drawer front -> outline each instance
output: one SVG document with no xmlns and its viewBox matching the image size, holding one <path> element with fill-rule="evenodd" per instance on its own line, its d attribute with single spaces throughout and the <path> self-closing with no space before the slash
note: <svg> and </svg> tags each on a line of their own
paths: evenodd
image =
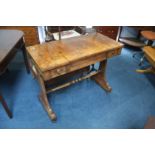
<svg viewBox="0 0 155 155">
<path fill-rule="evenodd" d="M 107 52 L 107 58 L 109 58 L 119 55 L 121 53 L 121 49 L 117 49 Z"/>
<path fill-rule="evenodd" d="M 43 73 L 43 77 L 45 81 L 50 80 L 52 78 L 59 77 L 57 76 L 63 75 L 70 72 L 75 71 L 79 69 L 81 69 L 95 63 L 106 59 L 107 57 L 107 53 L 105 52 L 101 54 L 99 54 L 91 57 L 85 58 L 87 59 L 82 59 L 78 61 L 73 62 L 68 65 L 55 69 L 48 71 L 47 71 Z"/>
<path fill-rule="evenodd" d="M 44 80 L 49 80 L 49 79 L 57 77 L 65 74 L 70 72 L 70 67 L 68 66 L 62 66 L 64 67 L 59 67 L 59 68 L 48 71 L 46 71 L 43 75 Z"/>
</svg>

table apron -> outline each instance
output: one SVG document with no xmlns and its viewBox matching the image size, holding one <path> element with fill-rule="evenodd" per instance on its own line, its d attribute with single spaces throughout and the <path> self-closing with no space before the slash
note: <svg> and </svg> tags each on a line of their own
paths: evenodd
<svg viewBox="0 0 155 155">
<path fill-rule="evenodd" d="M 104 60 L 120 54 L 121 52 L 121 48 L 119 48 L 117 49 L 112 50 L 105 52 L 101 53 L 94 56 L 91 56 L 87 58 L 84 58 L 80 60 L 76 61 L 64 66 L 51 70 L 43 72 L 42 74 L 44 81 L 47 81 L 53 78 L 55 78 L 68 73 L 76 70 L 81 69 L 95 63 L 100 62 Z"/>
<path fill-rule="evenodd" d="M 92 64 L 96 64 L 94 63 L 99 62 L 112 57 L 120 54 L 121 50 L 121 48 L 117 48 L 119 49 L 116 49 L 105 52 L 98 54 L 97 55 L 86 58 L 84 58 L 80 60 L 73 62 L 68 65 L 63 66 L 55 69 L 43 72 L 43 76 L 42 74 L 44 80 L 46 81 L 52 79 L 50 78 L 54 78 L 68 73 L 76 70 L 81 69 Z"/>
</svg>

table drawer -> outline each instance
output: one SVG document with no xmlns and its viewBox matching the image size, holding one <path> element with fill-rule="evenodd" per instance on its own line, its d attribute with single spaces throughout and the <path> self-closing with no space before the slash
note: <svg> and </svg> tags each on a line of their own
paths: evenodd
<svg viewBox="0 0 155 155">
<path fill-rule="evenodd" d="M 89 57 L 84 59 L 78 60 L 69 64 L 69 65 L 64 66 L 51 70 L 47 71 L 43 73 L 43 77 L 45 81 L 50 79 L 53 78 L 57 77 L 61 75 L 63 75 L 70 72 L 75 71 L 79 69 L 81 69 L 97 62 L 103 61 L 103 60 L 107 59 L 107 54 L 108 53 L 105 52 L 92 56 Z"/>
<path fill-rule="evenodd" d="M 112 57 L 120 54 L 121 53 L 121 49 L 117 49 L 107 52 L 107 58 L 111 58 Z"/>
<path fill-rule="evenodd" d="M 65 74 L 69 72 L 70 72 L 70 67 L 68 66 L 62 66 L 64 67 L 60 67 L 56 69 L 51 70 L 44 72 L 43 77 L 44 75 L 44 80 L 49 80 L 49 79 L 57 77 Z"/>
</svg>

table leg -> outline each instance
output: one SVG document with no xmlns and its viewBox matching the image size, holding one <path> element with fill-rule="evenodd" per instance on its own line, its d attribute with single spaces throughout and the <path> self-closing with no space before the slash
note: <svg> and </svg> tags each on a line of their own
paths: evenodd
<svg viewBox="0 0 155 155">
<path fill-rule="evenodd" d="M 32 77 L 37 79 L 37 74 L 38 74 L 34 65 L 33 64 L 31 59 L 29 55 L 26 56 L 28 56 L 29 68 L 32 74 Z M 33 68 L 33 66 L 34 66 L 34 67 Z"/>
<path fill-rule="evenodd" d="M 4 108 L 9 117 L 12 118 L 12 114 L 7 105 L 7 104 L 4 99 L 2 95 L 0 93 L 0 101 L 2 104 L 2 105 Z"/>
<path fill-rule="evenodd" d="M 111 88 L 106 80 L 106 70 L 107 60 L 103 60 L 105 61 L 100 62 L 99 70 L 103 70 L 102 71 L 92 77 L 92 79 L 96 81 L 102 88 L 109 92 L 113 91 L 112 90 L 112 88 Z"/>
<path fill-rule="evenodd" d="M 28 73 L 30 73 L 30 69 L 28 60 L 27 53 L 25 46 L 25 44 L 24 44 L 21 49 L 22 49 L 24 60 L 27 72 Z"/>
<path fill-rule="evenodd" d="M 44 81 L 40 75 L 38 73 L 38 78 L 41 88 L 41 92 L 39 97 L 41 102 L 42 102 L 43 105 L 49 116 L 52 121 L 56 121 L 57 118 L 55 113 L 53 111 L 48 101 L 46 90 L 45 84 Z"/>
</svg>

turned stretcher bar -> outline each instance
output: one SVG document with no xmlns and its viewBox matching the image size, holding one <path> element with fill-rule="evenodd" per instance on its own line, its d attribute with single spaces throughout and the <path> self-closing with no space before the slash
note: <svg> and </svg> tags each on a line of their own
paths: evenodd
<svg viewBox="0 0 155 155">
<path fill-rule="evenodd" d="M 91 77 L 99 73 L 100 72 L 102 71 L 100 70 L 91 72 L 88 74 L 84 76 L 71 81 L 63 84 L 51 89 L 48 89 L 46 93 L 47 93 L 47 94 L 61 89 L 69 86 L 82 81 Z"/>
</svg>

